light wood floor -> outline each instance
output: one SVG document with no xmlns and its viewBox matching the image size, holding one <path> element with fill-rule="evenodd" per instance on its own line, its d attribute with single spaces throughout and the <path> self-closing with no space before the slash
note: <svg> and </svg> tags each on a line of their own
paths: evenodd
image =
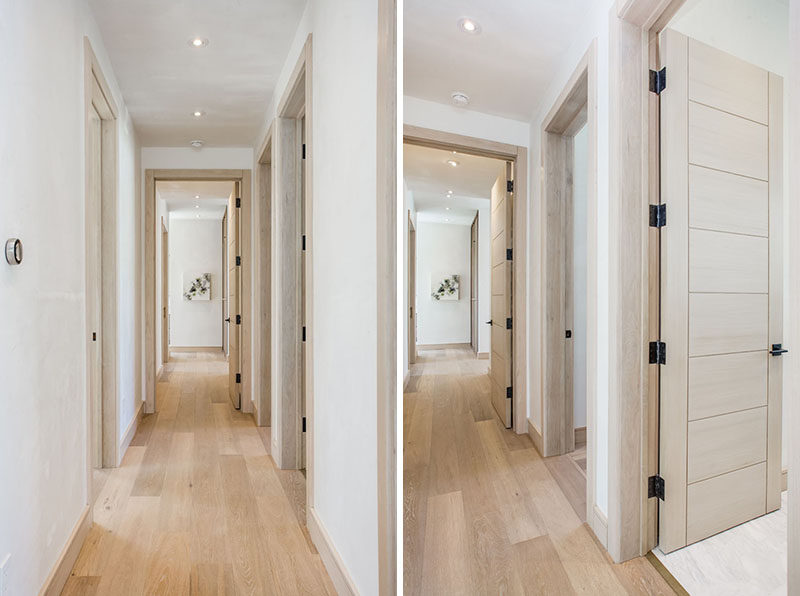
<svg viewBox="0 0 800 596">
<path fill-rule="evenodd" d="M 433 350 L 422 352 L 413 368 L 404 399 L 404 595 L 425 594 L 527 594 L 560 595 L 675 594 L 645 557 L 615 566 L 582 519 L 585 506 L 585 481 L 577 457 L 540 458 L 527 435 L 517 435 L 503 428 L 490 406 L 486 360 L 476 360 L 468 350 Z"/>
<path fill-rule="evenodd" d="M 62 594 L 133 596 L 200 594 L 336 594 L 305 527 L 305 480 L 300 472 L 277 470 L 251 417 L 233 409 L 227 397 L 227 364 L 220 355 L 208 353 L 175 353 L 157 387 L 158 413 L 144 417 L 120 468 L 98 472 L 96 480 L 97 497 L 93 511 L 94 524 Z"/>
</svg>

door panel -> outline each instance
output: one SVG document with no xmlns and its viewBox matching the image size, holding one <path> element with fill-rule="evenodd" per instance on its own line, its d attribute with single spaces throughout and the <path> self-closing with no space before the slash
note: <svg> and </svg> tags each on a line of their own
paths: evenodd
<svg viewBox="0 0 800 596">
<path fill-rule="evenodd" d="M 95 467 L 103 467 L 102 448 L 102 338 L 102 243 L 101 220 L 102 180 L 102 121 L 97 111 L 92 105 L 89 115 L 89 132 L 88 139 L 91 164 L 87 208 L 87 276 L 89 280 L 88 305 L 90 333 L 96 333 L 96 341 L 90 341 L 89 379 L 88 379 L 92 417 L 92 462 Z"/>
<path fill-rule="evenodd" d="M 507 328 L 507 320 L 512 316 L 511 291 L 511 261 L 507 259 L 507 250 L 511 248 L 510 221 L 511 223 L 512 193 L 507 192 L 507 180 L 512 180 L 511 164 L 507 164 L 505 175 L 498 176 L 491 192 L 491 257 L 492 283 L 491 310 L 492 322 L 490 363 L 491 399 L 494 408 L 506 428 L 510 428 L 512 424 L 512 401 L 511 397 L 512 385 L 512 330 Z"/>
<path fill-rule="evenodd" d="M 670 80 L 659 98 L 661 119 L 661 201 L 668 206 L 667 225 L 661 230 L 661 339 L 666 345 L 666 362 L 661 368 L 660 415 L 660 474 L 665 480 L 665 498 L 659 509 L 659 547 L 666 553 L 768 512 L 768 503 L 780 503 L 780 358 L 769 356 L 770 344 L 782 342 L 780 323 L 782 319 L 780 216 L 782 162 L 780 136 L 782 91 L 779 77 L 668 29 L 660 37 L 660 52 Z"/>
<path fill-rule="evenodd" d="M 470 256 L 470 329 L 471 347 L 476 355 L 478 352 L 478 335 L 479 331 L 478 312 L 478 216 L 477 213 L 471 225 Z"/>
<path fill-rule="evenodd" d="M 241 408 L 241 378 L 237 383 L 237 375 L 241 374 L 241 354 L 240 350 L 241 326 L 240 289 L 240 267 L 236 263 L 237 256 L 240 256 L 240 213 L 241 209 L 236 207 L 236 199 L 238 195 L 238 183 L 228 199 L 228 246 L 227 250 L 228 262 L 228 324 L 229 332 L 228 336 L 229 346 L 229 397 L 236 410 Z"/>
</svg>

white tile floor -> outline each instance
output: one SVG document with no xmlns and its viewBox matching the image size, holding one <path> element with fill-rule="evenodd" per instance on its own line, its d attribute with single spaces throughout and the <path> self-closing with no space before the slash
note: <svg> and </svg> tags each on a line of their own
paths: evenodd
<svg viewBox="0 0 800 596">
<path fill-rule="evenodd" d="M 657 548 L 654 553 L 681 585 L 693 596 L 785 596 L 787 592 L 787 516 L 786 511 L 787 493 L 783 492 L 781 509 L 669 554 L 665 555 Z"/>
</svg>

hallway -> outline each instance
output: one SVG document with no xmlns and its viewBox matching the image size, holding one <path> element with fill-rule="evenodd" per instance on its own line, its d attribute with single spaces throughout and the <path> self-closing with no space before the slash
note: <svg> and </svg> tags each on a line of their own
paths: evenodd
<svg viewBox="0 0 800 596">
<path fill-rule="evenodd" d="M 489 402 L 488 360 L 477 360 L 469 349 L 421 350 L 404 395 L 404 593 L 408 595 L 449 593 L 456 594 L 675 594 L 646 558 L 640 558 L 615 566 L 579 515 L 576 491 L 569 491 L 571 471 L 580 469 L 569 455 L 542 460 L 527 435 L 517 435 L 501 426 Z"/>
<path fill-rule="evenodd" d="M 336 594 L 305 527 L 305 480 L 300 471 L 278 470 L 266 449 L 270 437 L 263 438 L 249 415 L 233 410 L 227 394 L 227 363 L 221 355 L 209 352 L 174 352 L 158 384 L 159 413 L 143 417 L 120 468 L 95 471 L 94 523 L 62 594 L 150 595 L 155 594 Z"/>
</svg>

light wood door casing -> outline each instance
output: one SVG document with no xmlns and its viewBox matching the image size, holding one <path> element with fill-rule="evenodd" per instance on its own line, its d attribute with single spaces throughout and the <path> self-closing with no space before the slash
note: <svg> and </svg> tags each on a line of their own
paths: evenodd
<svg viewBox="0 0 800 596">
<path fill-rule="evenodd" d="M 227 249 L 228 261 L 228 304 L 229 320 L 228 324 L 229 334 L 229 395 L 231 402 L 236 409 L 241 409 L 241 352 L 240 347 L 241 327 L 240 289 L 241 285 L 240 272 L 241 268 L 236 259 L 240 257 L 240 208 L 236 206 L 239 195 L 239 183 L 237 182 L 228 202 L 228 245 Z"/>
<path fill-rule="evenodd" d="M 92 416 L 92 462 L 95 467 L 103 467 L 102 440 L 103 427 L 102 404 L 102 242 L 101 219 L 102 183 L 102 119 L 92 104 L 89 113 L 89 153 L 91 162 L 89 168 L 90 175 L 87 210 L 87 277 L 93 282 L 87 295 L 90 331 L 92 335 L 89 368 L 89 391 Z"/>
<path fill-rule="evenodd" d="M 479 331 L 478 308 L 478 216 L 477 212 L 471 226 L 470 261 L 470 329 L 471 345 L 473 352 L 478 353 L 478 337 Z"/>
<path fill-rule="evenodd" d="M 168 232 L 162 221 L 161 227 L 162 245 L 161 279 L 162 301 L 162 364 L 169 362 L 169 337 L 170 333 L 169 320 L 169 282 L 169 237 Z"/>
<path fill-rule="evenodd" d="M 660 473 L 665 483 L 665 497 L 659 513 L 659 547 L 667 553 L 780 507 L 781 440 L 781 357 L 770 355 L 771 344 L 782 343 L 781 207 L 782 203 L 782 80 L 777 76 L 667 28 L 660 38 L 662 63 L 667 69 L 667 87 L 661 94 L 661 201 L 667 205 L 667 223 L 661 232 L 661 339 L 666 345 L 666 363 L 662 366 L 660 402 Z"/>
<path fill-rule="evenodd" d="M 512 247 L 512 227 L 513 192 L 508 192 L 507 181 L 513 180 L 513 164 L 506 163 L 506 172 L 497 178 L 491 192 L 491 293 L 491 348 L 490 363 L 491 399 L 493 406 L 505 427 L 509 429 L 512 425 L 512 319 L 512 262 L 509 253 Z"/>
<path fill-rule="evenodd" d="M 409 293 L 408 298 L 409 309 L 408 338 L 408 351 L 409 365 L 416 363 L 417 357 L 416 302 L 416 233 L 409 210 L 408 219 L 408 224 L 409 228 L 408 237 L 408 289 Z"/>
</svg>

